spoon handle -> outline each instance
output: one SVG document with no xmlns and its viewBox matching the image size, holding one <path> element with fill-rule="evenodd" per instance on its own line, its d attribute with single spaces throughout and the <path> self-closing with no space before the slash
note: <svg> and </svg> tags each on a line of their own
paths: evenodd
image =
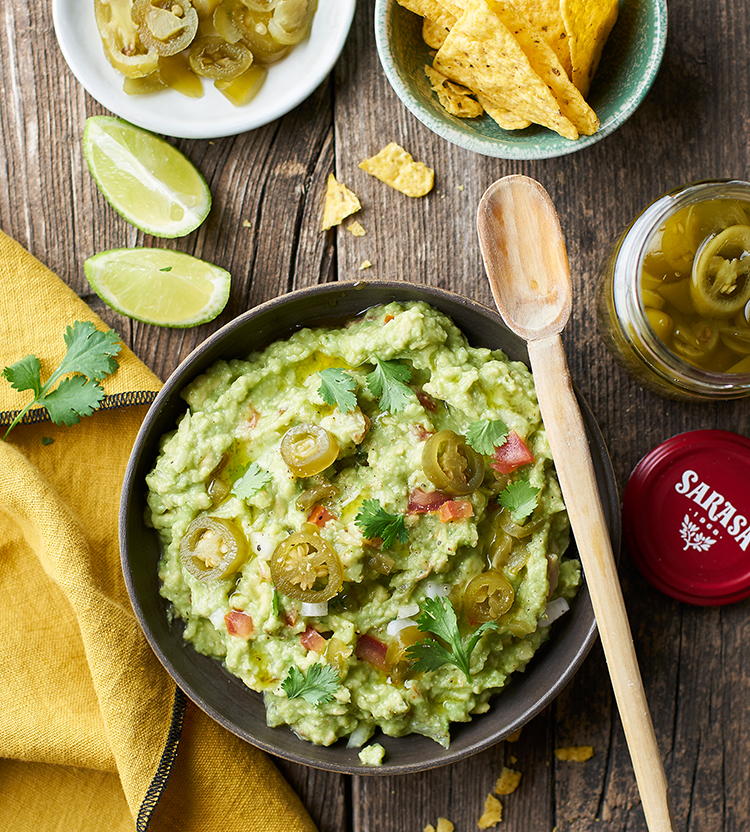
<svg viewBox="0 0 750 832">
<path fill-rule="evenodd" d="M 645 695 L 610 540 L 605 520 L 581 413 L 573 389 L 560 334 L 528 342 L 528 349 L 541 411 L 588 587 L 640 794 L 649 832 L 674 832 L 674 824 L 668 787 Z"/>
</svg>

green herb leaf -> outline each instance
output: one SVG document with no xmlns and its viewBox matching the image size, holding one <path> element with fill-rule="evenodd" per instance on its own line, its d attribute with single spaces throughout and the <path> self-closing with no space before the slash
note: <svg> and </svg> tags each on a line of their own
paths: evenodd
<svg viewBox="0 0 750 832">
<path fill-rule="evenodd" d="M 97 330 L 92 322 L 75 322 L 72 327 L 67 327 L 63 337 L 68 349 L 59 369 L 52 375 L 55 379 L 70 373 L 78 373 L 92 380 L 100 381 L 113 372 L 118 365 L 114 357 L 120 352 L 122 345 L 118 336 L 112 329 L 104 332 Z M 50 384 L 49 380 L 45 388 Z"/>
<path fill-rule="evenodd" d="M 244 472 L 235 482 L 232 489 L 233 494 L 241 499 L 248 499 L 252 497 L 266 486 L 272 479 L 272 474 L 266 470 L 261 468 L 256 461 L 246 468 Z"/>
<path fill-rule="evenodd" d="M 467 443 L 478 453 L 491 455 L 497 447 L 504 445 L 507 439 L 508 427 L 502 420 L 488 420 L 484 419 L 471 423 L 465 433 Z"/>
<path fill-rule="evenodd" d="M 352 412 L 357 407 L 356 388 L 356 381 L 351 375 L 340 368 L 328 368 L 318 373 L 321 383 L 318 393 L 327 405 L 338 407 L 341 412 L 346 413 Z"/>
<path fill-rule="evenodd" d="M 56 389 L 48 393 L 44 398 L 44 404 L 54 424 L 63 424 L 69 426 L 75 424 L 83 417 L 89 415 L 98 408 L 104 396 L 104 390 L 100 385 L 80 375 L 76 375 L 62 380 Z"/>
<path fill-rule="evenodd" d="M 40 377 L 41 371 L 41 365 L 39 359 L 34 355 L 28 355 L 14 364 L 4 368 L 2 376 L 8 380 L 13 388 L 20 391 L 32 390 L 36 397 L 40 395 L 42 386 Z"/>
<path fill-rule="evenodd" d="M 272 611 L 274 617 L 278 617 L 280 613 L 280 597 L 278 592 L 274 587 L 273 591 L 272 602 Z"/>
<path fill-rule="evenodd" d="M 384 510 L 377 499 L 370 499 L 364 501 L 355 518 L 355 523 L 361 530 L 365 538 L 369 539 L 382 538 L 384 548 L 391 547 L 397 538 L 401 543 L 405 543 L 409 540 L 403 516 L 391 514 Z"/>
<path fill-rule="evenodd" d="M 392 413 L 403 411 L 410 402 L 415 398 L 415 394 L 406 384 L 411 377 L 412 370 L 408 365 L 398 361 L 382 361 L 374 355 L 375 370 L 367 375 L 366 380 L 368 388 L 374 396 L 379 397 L 381 408 Z"/>
<path fill-rule="evenodd" d="M 495 621 L 486 622 L 474 631 L 464 645 L 459 632 L 456 614 L 452 603 L 447 597 L 426 598 L 421 607 L 421 613 L 416 623 L 420 631 L 431 633 L 447 643 L 448 649 L 435 640 L 427 639 L 418 642 L 407 649 L 407 657 L 415 661 L 414 669 L 418 672 L 435 670 L 446 664 L 453 664 L 463 672 L 469 684 L 471 683 L 470 666 L 470 657 L 483 633 L 490 629 L 496 629 L 498 625 Z"/>
<path fill-rule="evenodd" d="M 54 443 L 54 438 L 45 436 L 41 437 L 41 444 L 44 446 L 48 446 Z"/>
<path fill-rule="evenodd" d="M 514 522 L 519 523 L 532 513 L 537 506 L 540 489 L 531 485 L 525 479 L 510 483 L 498 496 L 498 503 L 511 512 L 511 516 Z"/>
<path fill-rule="evenodd" d="M 66 329 L 63 337 L 68 350 L 60 365 L 43 384 L 41 378 L 41 363 L 35 355 L 29 355 L 14 364 L 4 368 L 2 375 L 18 391 L 31 390 L 35 397 L 16 416 L 4 435 L 4 439 L 34 405 L 40 405 L 46 408 L 52 421 L 56 424 L 72 425 L 98 408 L 104 396 L 104 391 L 98 383 L 117 368 L 118 363 L 115 357 L 122 347 L 119 337 L 112 329 L 104 332 L 97 329 L 92 322 L 77 321 Z M 59 382 L 58 388 L 52 388 Z"/>
<path fill-rule="evenodd" d="M 306 676 L 295 666 L 290 667 L 288 674 L 281 684 L 289 699 L 300 698 L 315 706 L 331 701 L 336 690 L 340 684 L 339 676 L 332 666 L 320 663 L 315 663 L 308 668 Z"/>
</svg>

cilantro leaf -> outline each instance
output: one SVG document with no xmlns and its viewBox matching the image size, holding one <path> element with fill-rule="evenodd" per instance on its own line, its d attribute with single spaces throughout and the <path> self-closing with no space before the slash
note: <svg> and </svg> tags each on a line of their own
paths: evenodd
<svg viewBox="0 0 750 832">
<path fill-rule="evenodd" d="M 82 417 L 90 415 L 100 404 L 104 396 L 104 390 L 100 385 L 80 375 L 76 375 L 62 380 L 56 389 L 48 393 L 44 398 L 44 404 L 53 423 L 69 426 L 77 423 Z"/>
<path fill-rule="evenodd" d="M 498 503 L 510 511 L 512 519 L 515 523 L 519 523 L 532 513 L 537 506 L 540 489 L 531 485 L 525 479 L 510 483 L 498 496 Z"/>
<path fill-rule="evenodd" d="M 406 384 L 411 377 L 411 368 L 406 364 L 396 361 L 381 361 L 377 356 L 373 356 L 374 370 L 366 376 L 366 382 L 369 390 L 374 396 L 379 397 L 381 408 L 392 413 L 403 411 L 415 396 L 414 392 Z"/>
<path fill-rule="evenodd" d="M 272 474 L 266 470 L 261 468 L 256 461 L 246 468 L 242 475 L 236 480 L 231 491 L 240 499 L 249 499 L 266 486 L 272 479 Z"/>
<path fill-rule="evenodd" d="M 469 425 L 465 434 L 467 443 L 478 453 L 490 455 L 494 452 L 496 448 L 502 446 L 507 441 L 508 427 L 502 420 L 490 420 L 482 419 Z"/>
<path fill-rule="evenodd" d="M 112 330 L 104 332 L 97 330 L 93 323 L 79 321 L 68 327 L 63 337 L 68 349 L 63 361 L 53 377 L 60 377 L 69 373 L 78 373 L 92 380 L 100 381 L 117 369 L 117 362 L 114 357 L 121 351 L 120 337 Z"/>
<path fill-rule="evenodd" d="M 114 372 L 118 365 L 116 358 L 122 347 L 119 337 L 112 329 L 104 332 L 97 329 L 92 322 L 75 321 L 72 326 L 67 327 L 63 336 L 67 350 L 62 362 L 43 384 L 41 377 L 41 363 L 35 355 L 29 355 L 14 364 L 5 367 L 1 375 L 10 382 L 13 388 L 20 391 L 31 390 L 35 396 L 16 416 L 6 431 L 4 439 L 35 404 L 46 408 L 52 421 L 56 424 L 72 425 L 98 408 L 104 396 L 104 392 L 99 383 L 108 375 Z M 58 388 L 52 388 L 59 382 Z"/>
<path fill-rule="evenodd" d="M 320 663 L 315 663 L 308 668 L 306 676 L 295 666 L 291 666 L 286 677 L 280 684 L 289 699 L 300 698 L 315 706 L 331 701 L 336 690 L 340 684 L 339 676 L 332 666 Z"/>
<path fill-rule="evenodd" d="M 463 672 L 468 682 L 471 683 L 470 666 L 470 657 L 483 633 L 498 626 L 494 621 L 485 622 L 473 632 L 465 645 L 460 636 L 456 614 L 452 603 L 449 598 L 436 597 L 426 599 L 421 606 L 421 613 L 416 623 L 420 631 L 431 633 L 447 643 L 448 649 L 433 639 L 425 639 L 410 646 L 407 651 L 407 658 L 415 660 L 414 668 L 416 672 L 435 670 L 446 664 L 453 664 Z"/>
<path fill-rule="evenodd" d="M 364 501 L 355 518 L 355 523 L 361 530 L 365 538 L 369 539 L 382 538 L 384 548 L 391 547 L 397 538 L 401 543 L 405 543 L 409 540 L 403 516 L 388 513 L 382 507 L 377 499 L 370 499 Z"/>
<path fill-rule="evenodd" d="M 28 355 L 14 364 L 4 368 L 2 376 L 8 380 L 13 388 L 20 391 L 32 390 L 37 397 L 40 394 L 42 385 L 40 380 L 41 366 L 39 359 L 34 355 Z"/>
<path fill-rule="evenodd" d="M 326 404 L 337 407 L 342 413 L 350 413 L 357 407 L 356 393 L 356 381 L 350 374 L 339 368 L 332 368 L 323 369 L 318 373 L 321 383 L 318 393 Z"/>
</svg>

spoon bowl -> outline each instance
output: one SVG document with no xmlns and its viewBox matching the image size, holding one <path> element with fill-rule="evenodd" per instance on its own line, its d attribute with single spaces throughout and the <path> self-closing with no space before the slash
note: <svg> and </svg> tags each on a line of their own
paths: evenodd
<svg viewBox="0 0 750 832">
<path fill-rule="evenodd" d="M 559 333 L 568 321 L 572 304 L 572 287 L 565 245 L 543 245 L 545 239 L 563 239 L 558 216 L 547 193 L 536 181 L 520 175 L 512 175 L 499 180 L 489 187 L 481 200 L 478 211 L 479 236 L 488 276 L 497 308 L 511 330 L 526 340 Z M 521 248 L 508 242 L 520 240 L 539 240 L 539 244 Z M 517 279 L 521 274 L 528 275 L 528 279 Z"/>
</svg>

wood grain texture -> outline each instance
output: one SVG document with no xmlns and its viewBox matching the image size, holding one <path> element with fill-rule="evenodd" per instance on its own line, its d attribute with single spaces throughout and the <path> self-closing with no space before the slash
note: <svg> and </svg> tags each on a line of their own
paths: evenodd
<svg viewBox="0 0 750 832">
<path fill-rule="evenodd" d="M 52 268 L 112 326 L 147 364 L 163 378 L 211 332 L 247 308 L 293 288 L 332 280 L 368 277 L 407 279 L 452 289 L 491 306 L 475 230 L 475 210 L 486 187 L 504 174 L 524 173 L 540 181 L 556 204 L 567 245 L 573 280 L 573 311 L 563 336 L 572 376 L 601 424 L 621 489 L 639 458 L 668 436 L 696 428 L 724 428 L 750 435 L 750 403 L 683 404 L 662 399 L 640 387 L 617 367 L 598 337 L 593 309 L 597 270 L 614 238 L 649 201 L 675 186 L 705 177 L 749 177 L 750 45 L 746 0 L 670 0 L 667 52 L 660 73 L 642 106 L 617 132 L 583 151 L 557 159 L 521 163 L 480 157 L 438 139 L 411 116 L 388 85 L 376 55 L 372 23 L 374 0 L 359 0 L 351 36 L 331 77 L 294 112 L 265 128 L 225 139 L 174 141 L 205 174 L 215 199 L 210 217 L 198 231 L 172 244 L 231 270 L 234 284 L 228 308 L 215 322 L 189 331 L 167 331 L 129 321 L 108 310 L 89 290 L 81 264 L 95 251 L 121 246 L 168 244 L 131 229 L 103 200 L 89 177 L 80 147 L 85 117 L 105 111 L 75 82 L 56 45 L 49 1 L 6 0 L 0 11 L 0 227 Z M 279 763 L 323 832 L 418 832 L 441 816 L 451 818 L 459 832 L 475 830 L 484 802 L 504 764 L 523 772 L 519 790 L 504 798 L 504 832 L 645 832 L 645 822 L 602 654 L 598 645 L 559 699 L 524 728 L 518 742 L 500 744 L 457 765 L 407 777 L 350 778 Z M 746 764 L 750 742 L 750 602 L 708 610 L 675 603 L 645 583 L 624 551 L 619 561 L 623 592 L 680 832 L 745 832 L 750 811 Z M 417 201 L 396 193 L 358 168 L 358 163 L 394 140 L 437 171 L 434 192 Z M 366 237 L 356 238 L 343 226 L 321 234 L 320 216 L 326 177 L 332 171 L 361 197 Z M 594 745 L 595 757 L 583 764 L 559 762 L 552 753 L 558 745 Z M 361 273 L 362 261 L 371 260 L 373 268 Z"/>
</svg>

